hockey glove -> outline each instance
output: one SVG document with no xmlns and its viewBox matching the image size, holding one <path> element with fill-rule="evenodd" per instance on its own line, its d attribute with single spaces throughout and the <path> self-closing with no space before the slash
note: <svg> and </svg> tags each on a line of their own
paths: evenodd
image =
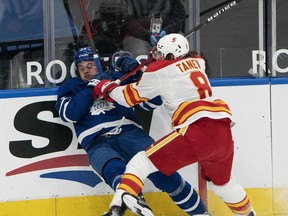
<svg viewBox="0 0 288 216">
<path fill-rule="evenodd" d="M 99 82 L 93 89 L 92 95 L 94 99 L 97 99 L 99 96 L 104 98 L 105 99 L 110 102 L 116 102 L 111 98 L 108 96 L 109 92 L 113 90 L 115 88 L 119 86 L 119 84 L 117 82 L 108 80 L 103 80 Z"/>
<path fill-rule="evenodd" d="M 115 65 L 121 72 L 121 73 L 125 74 L 131 71 L 139 65 L 139 62 L 134 58 L 130 56 L 121 56 L 123 57 L 119 57 L 115 63 Z"/>
<path fill-rule="evenodd" d="M 160 38 L 161 38 L 166 35 L 167 35 L 166 31 L 164 30 L 163 30 L 159 33 L 161 34 L 155 35 L 152 34 L 150 37 L 150 42 L 152 46 L 156 45 L 156 44 Z"/>
</svg>

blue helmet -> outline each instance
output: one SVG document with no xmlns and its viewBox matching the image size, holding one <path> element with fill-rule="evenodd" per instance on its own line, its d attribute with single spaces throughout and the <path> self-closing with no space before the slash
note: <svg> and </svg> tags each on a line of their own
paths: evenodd
<svg viewBox="0 0 288 216">
<path fill-rule="evenodd" d="M 77 67 L 77 65 L 78 63 L 82 61 L 95 61 L 92 49 L 89 47 L 83 47 L 85 48 L 80 48 L 77 52 L 74 58 L 74 62 Z"/>
<path fill-rule="evenodd" d="M 77 64 L 82 61 L 94 61 L 96 65 L 98 72 L 99 77 L 101 74 L 102 76 L 102 69 L 100 61 L 101 57 L 97 54 L 94 55 L 92 50 L 91 47 L 82 47 L 84 48 L 80 48 L 76 53 L 74 57 L 74 63 L 76 66 L 76 76 L 80 77 L 79 76 L 78 68 Z"/>
</svg>

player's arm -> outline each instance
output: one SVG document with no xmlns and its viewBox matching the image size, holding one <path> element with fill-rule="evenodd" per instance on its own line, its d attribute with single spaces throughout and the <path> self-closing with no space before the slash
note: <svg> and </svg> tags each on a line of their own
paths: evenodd
<svg viewBox="0 0 288 216">
<path fill-rule="evenodd" d="M 71 83 L 68 82 L 67 85 L 63 85 L 58 89 L 58 93 L 56 105 L 55 106 L 58 112 L 61 119 L 66 122 L 76 122 L 84 116 L 86 115 L 93 103 L 92 93 L 92 89 L 88 88 L 84 88 L 79 85 L 85 84 L 73 85 L 70 86 Z"/>
<path fill-rule="evenodd" d="M 146 73 L 144 72 L 140 80 L 136 83 L 132 83 L 127 85 L 121 86 L 116 81 L 104 80 L 100 81 L 93 89 L 93 94 L 94 99 L 99 98 L 103 98 L 111 102 L 116 102 L 126 107 L 132 107 L 136 105 L 147 101 L 154 98 L 159 95 L 161 95 L 161 83 L 156 73 Z"/>
<path fill-rule="evenodd" d="M 107 94 L 112 100 L 116 101 L 120 104 L 127 107 L 132 107 L 136 105 L 141 103 L 146 102 L 160 95 L 161 89 L 161 83 L 157 74 L 158 73 L 146 73 L 144 72 L 140 80 L 136 83 L 132 83 L 128 85 L 122 86 L 115 88 L 112 90 Z"/>
</svg>

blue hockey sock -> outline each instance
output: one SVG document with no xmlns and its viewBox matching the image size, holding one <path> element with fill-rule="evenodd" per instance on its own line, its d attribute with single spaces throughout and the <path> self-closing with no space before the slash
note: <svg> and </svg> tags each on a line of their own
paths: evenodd
<svg viewBox="0 0 288 216">
<path fill-rule="evenodd" d="M 110 159 L 112 160 L 108 161 L 103 170 L 103 178 L 104 178 L 106 183 L 115 191 L 119 183 L 126 168 L 126 166 L 125 162 L 120 159 Z"/>
<path fill-rule="evenodd" d="M 170 193 L 169 194 L 172 199 L 176 205 L 177 205 L 184 211 L 188 214 L 191 215 L 200 214 L 204 214 L 207 210 L 204 204 L 201 200 L 200 197 L 196 191 L 191 186 L 188 182 L 183 179 L 180 185 L 174 192 Z"/>
<path fill-rule="evenodd" d="M 204 204 L 201 200 L 200 197 L 196 191 L 192 188 L 190 184 L 186 181 L 177 173 L 175 173 L 169 176 L 167 176 L 159 172 L 151 173 L 148 177 L 153 183 L 157 188 L 165 192 L 167 192 L 177 206 L 179 207 L 188 214 L 191 215 L 200 214 L 204 214 L 207 210 Z"/>
</svg>

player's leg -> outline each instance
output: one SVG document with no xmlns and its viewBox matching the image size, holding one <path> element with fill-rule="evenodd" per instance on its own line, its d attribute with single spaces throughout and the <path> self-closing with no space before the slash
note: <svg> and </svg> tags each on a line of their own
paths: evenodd
<svg viewBox="0 0 288 216">
<path fill-rule="evenodd" d="M 142 190 L 144 186 L 144 181 L 150 173 L 156 172 L 157 170 L 156 168 L 147 157 L 145 151 L 141 151 L 134 156 L 126 166 L 126 170 L 110 204 L 110 211 L 116 206 L 121 206 L 123 202 L 122 199 L 122 195 L 127 192 L 135 197 L 139 196 L 138 195 Z M 143 213 L 149 211 L 149 207 L 142 206 L 143 208 Z M 133 205 L 129 207 L 129 203 L 125 203 L 130 210 L 135 211 L 133 207 Z M 145 214 L 148 215 L 153 215 L 152 211 L 149 212 L 152 214 Z M 137 209 L 136 213 L 140 214 L 139 213 Z"/>
<path fill-rule="evenodd" d="M 174 202 L 179 207 L 189 215 L 210 215 L 207 210 L 196 191 L 192 188 L 190 184 L 183 179 L 181 177 L 178 173 L 176 173 L 170 176 L 167 176 L 159 172 L 155 172 L 149 176 L 152 181 L 156 183 L 155 186 L 167 192 Z M 134 212 L 140 215 L 150 216 L 154 215 L 152 211 L 145 203 L 140 203 L 136 196 L 126 192 L 122 193 L 122 199 L 129 209 Z"/>
<path fill-rule="evenodd" d="M 115 141 L 111 138 L 112 139 L 107 139 L 103 142 L 92 145 L 87 150 L 88 159 L 91 166 L 103 179 L 113 190 L 116 190 L 116 188 L 121 179 L 122 176 L 126 168 L 126 162 L 124 158 L 117 151 L 111 147 L 115 144 Z"/>
<path fill-rule="evenodd" d="M 201 163 L 202 170 L 204 170 L 205 174 L 202 174 L 207 177 L 205 178 L 210 180 L 208 183 L 209 187 L 215 194 L 221 198 L 235 215 L 236 216 L 244 215 L 247 216 L 257 216 L 253 209 L 247 194 L 242 186 L 235 181 L 231 176 L 231 169 L 228 167 L 232 167 L 232 163 L 233 153 L 228 161 L 224 161 L 215 165 L 212 163 Z M 214 172 L 217 170 L 217 173 Z"/>
<path fill-rule="evenodd" d="M 245 191 L 242 186 L 237 183 L 232 177 L 229 182 L 223 185 L 215 185 L 211 182 L 208 183 L 210 189 L 226 203 L 226 204 L 235 215 L 236 216 L 256 216 L 256 214 L 252 207 L 249 199 Z"/>
<path fill-rule="evenodd" d="M 98 173 L 107 184 L 115 191 L 126 168 L 126 163 L 119 153 L 109 146 L 113 144 L 113 140 L 109 139 L 102 143 L 98 143 L 95 145 L 90 147 L 87 152 L 88 154 L 89 162 L 94 171 Z M 127 209 L 125 205 L 121 205 L 115 207 L 105 214 L 107 216 L 123 216 L 125 211 Z"/>
<path fill-rule="evenodd" d="M 149 177 L 155 185 L 155 186 L 164 191 L 167 192 L 175 203 L 177 205 L 184 211 L 191 215 L 208 213 L 204 205 L 196 191 L 192 188 L 190 184 L 183 179 L 178 173 L 172 174 L 171 176 L 167 176 L 159 172 L 154 172 L 157 170 L 151 162 L 146 156 L 145 152 L 140 152 L 128 163 L 126 171 L 121 181 L 117 191 L 111 204 L 111 206 L 120 205 L 119 198 L 120 200 L 121 196 L 124 202 L 130 210 L 141 215 L 153 215 L 152 211 L 146 204 L 142 205 L 137 201 L 137 196 L 144 186 L 144 181 L 149 174 L 153 172 Z M 128 192 L 129 194 L 125 193 Z"/>
<path fill-rule="evenodd" d="M 187 155 L 190 158 L 188 163 L 184 158 L 180 152 L 181 158 L 185 163 L 179 163 L 173 159 L 179 157 L 175 154 L 171 155 L 171 152 L 177 152 L 177 150 L 181 149 L 181 145 L 184 145 L 183 152 L 188 152 L 186 147 L 190 145 L 178 132 L 172 132 L 155 143 L 145 151 L 148 153 L 152 160 L 149 160 L 144 153 L 138 154 L 129 162 L 126 171 L 120 184 L 119 188 L 137 197 L 137 195 L 144 185 L 143 182 L 147 176 L 149 174 L 153 171 L 159 170 L 153 165 L 155 162 L 161 171 L 165 171 L 169 175 L 165 175 L 159 172 L 155 172 L 149 176 L 155 186 L 163 191 L 167 192 L 175 203 L 177 205 L 184 211 L 191 215 L 194 215 L 198 213 L 205 214 L 206 209 L 198 194 L 191 186 L 188 182 L 181 178 L 179 174 L 174 172 L 178 169 L 189 163 L 195 157 L 191 157 L 191 154 Z M 132 204 L 135 199 L 131 196 L 132 201 L 128 200 L 128 195 L 123 196 Z M 189 148 L 190 154 L 192 152 Z"/>
<path fill-rule="evenodd" d="M 106 183 L 115 191 L 119 183 L 126 168 L 126 163 L 122 160 L 118 158 L 114 158 L 114 159 L 109 160 L 105 165 L 103 169 L 103 177 Z"/>
<path fill-rule="evenodd" d="M 204 204 L 200 198 L 200 197 L 194 188 L 177 173 L 177 172 L 169 176 L 167 176 L 159 172 L 151 173 L 148 177 L 154 184 L 157 188 L 165 192 L 167 192 L 176 205 L 184 211 L 189 215 L 203 214 L 207 213 L 207 210 Z"/>
<path fill-rule="evenodd" d="M 202 161 L 201 160 L 202 174 L 209 182 L 210 189 L 223 200 L 233 213 L 237 216 L 243 215 L 248 216 L 255 216 L 256 214 L 253 209 L 249 199 L 243 187 L 235 181 L 235 179 L 231 178 L 231 172 L 233 160 L 234 153 L 233 146 L 233 141 L 229 122 L 220 122 L 214 121 L 206 124 L 207 127 L 210 126 L 206 131 L 211 131 L 212 133 L 207 135 L 213 143 L 215 147 L 213 155 L 206 160 Z M 213 133 L 213 131 L 218 131 L 219 133 Z"/>
<path fill-rule="evenodd" d="M 144 151 L 137 153 L 130 161 L 126 167 L 125 175 L 124 174 L 117 190 L 111 203 L 110 207 L 123 204 L 121 198 L 124 192 L 128 192 L 136 197 L 142 190 L 144 186 L 144 181 L 148 175 L 159 170 L 153 165 L 156 163 L 158 168 L 160 167 L 161 173 L 163 170 L 165 174 L 170 175 L 180 168 L 192 162 L 196 162 L 197 157 L 193 151 L 189 149 L 189 154 L 183 154 L 187 152 L 187 147 L 191 146 L 183 137 L 182 135 L 176 132 L 172 132 L 154 144 L 150 147 Z M 192 192 L 191 188 L 186 186 L 185 189 L 181 195 L 173 197 L 175 199 L 181 199 L 181 196 L 185 196 L 185 194 L 188 190 Z M 178 157 L 175 153 L 171 155 L 171 152 L 179 152 L 181 149 L 181 159 L 184 162 L 174 161 Z M 187 208 L 186 211 L 193 211 L 193 206 L 191 209 Z M 147 158 L 147 152 L 149 152 L 149 157 L 151 157 L 151 160 Z M 171 189 L 169 190 L 173 192 L 175 190 Z M 177 185 L 180 186 L 181 182 Z M 151 161 L 153 159 L 153 164 Z"/>
<path fill-rule="evenodd" d="M 146 153 L 152 162 L 160 171 L 154 173 L 149 176 L 155 186 L 163 191 L 167 192 L 176 205 L 184 211 L 190 215 L 202 214 L 207 213 L 207 210 L 199 195 L 190 184 L 186 181 L 175 171 L 187 165 L 197 161 L 197 157 L 195 153 L 187 139 L 178 132 L 174 131 L 165 136 L 159 140 L 152 146 L 146 149 Z M 178 160 L 180 156 L 181 160 Z"/>
</svg>

